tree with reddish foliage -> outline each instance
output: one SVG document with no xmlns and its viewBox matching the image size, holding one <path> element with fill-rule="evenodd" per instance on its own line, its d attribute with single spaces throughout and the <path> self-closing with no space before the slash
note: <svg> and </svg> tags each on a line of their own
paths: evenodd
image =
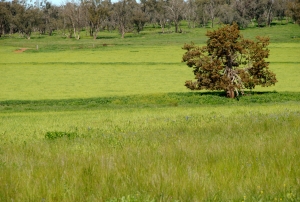
<svg viewBox="0 0 300 202">
<path fill-rule="evenodd" d="M 264 60 L 269 57 L 269 50 L 267 47 L 269 44 L 269 38 L 257 36 L 255 41 L 244 39 L 239 30 L 237 24 L 232 25 L 225 25 L 217 30 L 207 32 L 206 36 L 209 38 L 206 46 L 201 47 L 197 46 L 193 43 L 189 44 L 185 44 L 183 48 L 186 52 L 183 56 L 183 62 L 193 69 L 196 81 L 186 81 L 185 86 L 192 90 L 223 90 L 227 92 L 227 96 L 233 98 L 241 94 L 244 95 L 244 89 L 254 89 L 257 84 L 265 87 L 273 85 L 277 82 L 276 75 L 269 70 L 269 62 Z"/>
</svg>

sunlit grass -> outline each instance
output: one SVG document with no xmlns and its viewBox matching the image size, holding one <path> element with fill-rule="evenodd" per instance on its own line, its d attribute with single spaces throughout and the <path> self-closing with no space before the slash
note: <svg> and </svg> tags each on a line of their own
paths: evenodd
<svg viewBox="0 0 300 202">
<path fill-rule="evenodd" d="M 0 68 L 2 69 L 1 79 L 2 91 L 0 95 L 0 100 L 27 100 L 50 99 L 73 98 L 82 98 L 107 96 L 154 93 L 161 92 L 188 92 L 184 85 L 184 79 L 190 77 L 190 70 L 184 67 L 179 64 L 170 65 L 159 65 L 111 64 L 66 64 L 48 65 L 40 64 L 32 65 L 26 64 L 20 65 L 4 65 Z"/>
<path fill-rule="evenodd" d="M 183 51 L 180 47 L 169 46 L 165 47 L 151 47 L 130 47 L 126 48 L 104 47 L 94 50 L 81 50 L 58 52 L 30 52 L 16 53 L 11 50 L 2 54 L 3 58 L 1 66 L 0 84 L 2 88 L 0 96 L 0 100 L 27 100 L 73 98 L 82 98 L 121 95 L 174 92 L 185 92 L 189 91 L 183 86 L 186 80 L 195 79 L 191 69 L 181 62 Z M 300 49 L 298 44 L 274 44 L 270 45 L 270 69 L 276 73 L 279 82 L 274 87 L 264 88 L 257 87 L 256 90 L 271 91 L 299 91 L 300 82 L 298 78 L 300 74 L 298 70 Z"/>
</svg>

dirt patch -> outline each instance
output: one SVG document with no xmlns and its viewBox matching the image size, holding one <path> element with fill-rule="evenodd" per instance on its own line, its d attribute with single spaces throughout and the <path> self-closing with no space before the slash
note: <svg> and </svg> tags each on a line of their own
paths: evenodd
<svg viewBox="0 0 300 202">
<path fill-rule="evenodd" d="M 29 48 L 21 48 L 14 51 L 16 53 L 21 53 L 27 50 Z"/>
<path fill-rule="evenodd" d="M 104 46 L 116 46 L 113 44 L 101 44 Z"/>
</svg>

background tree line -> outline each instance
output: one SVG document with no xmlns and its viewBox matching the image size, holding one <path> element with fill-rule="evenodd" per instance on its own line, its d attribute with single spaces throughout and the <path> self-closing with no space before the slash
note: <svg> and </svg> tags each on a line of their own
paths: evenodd
<svg viewBox="0 0 300 202">
<path fill-rule="evenodd" d="M 118 30 L 123 38 L 125 33 L 135 31 L 138 33 L 143 30 L 146 23 L 153 25 L 155 27 L 160 27 L 163 33 L 173 25 L 175 32 L 181 32 L 180 23 L 181 20 L 187 20 L 189 28 L 213 26 L 217 23 L 231 24 L 236 21 L 240 28 L 245 28 L 251 24 L 259 26 L 270 26 L 273 19 L 283 22 L 286 20 L 300 23 L 300 0 L 142 0 L 138 3 L 134 0 L 120 0 L 114 3 L 109 0 L 71 0 L 60 6 L 53 5 L 48 0 L 40 1 L 14 0 L 11 2 L 1 0 L 0 5 L 0 36 L 10 34 L 18 33 L 29 39 L 32 32 L 39 32 L 42 34 L 52 35 L 54 30 L 61 30 L 65 36 L 80 39 L 80 31 L 87 28 L 91 37 L 92 35 L 95 40 L 99 31 L 104 30 Z"/>
</svg>

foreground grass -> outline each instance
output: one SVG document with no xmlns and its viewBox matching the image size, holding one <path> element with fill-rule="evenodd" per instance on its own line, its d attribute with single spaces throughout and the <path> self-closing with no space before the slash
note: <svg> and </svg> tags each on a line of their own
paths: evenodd
<svg viewBox="0 0 300 202">
<path fill-rule="evenodd" d="M 1 114 L 0 151 L 0 201 L 112 201 L 116 200 L 139 201 L 153 200 L 158 201 L 229 201 L 227 200 L 240 201 L 300 200 L 300 170 L 299 133 L 300 111 L 298 102 L 294 103 L 241 106 L 222 105 L 201 107 L 129 108 L 58 112 L 18 112 Z"/>
</svg>

